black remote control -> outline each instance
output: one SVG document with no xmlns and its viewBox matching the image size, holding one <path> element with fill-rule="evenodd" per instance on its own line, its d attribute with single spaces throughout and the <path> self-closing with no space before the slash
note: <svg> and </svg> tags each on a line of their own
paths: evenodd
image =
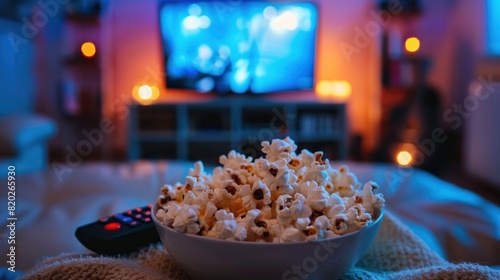
<svg viewBox="0 0 500 280">
<path fill-rule="evenodd" d="M 97 221 L 77 228 L 75 235 L 78 240 L 87 248 L 96 253 L 100 254 L 109 255 L 128 254 L 148 245 L 159 242 L 160 240 L 151 217 L 152 204 L 144 207 L 140 207 L 100 219 Z"/>
</svg>

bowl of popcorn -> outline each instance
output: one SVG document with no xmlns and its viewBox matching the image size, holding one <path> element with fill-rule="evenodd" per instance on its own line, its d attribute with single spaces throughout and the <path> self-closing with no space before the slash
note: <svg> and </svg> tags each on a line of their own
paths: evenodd
<svg viewBox="0 0 500 280">
<path fill-rule="evenodd" d="M 343 275 L 357 263 L 375 238 L 383 217 L 384 197 L 375 191 L 379 185 L 371 180 L 362 184 L 346 165 L 335 168 L 331 166 L 328 159 L 323 159 L 323 151 L 313 152 L 304 149 L 298 153 L 294 140 L 288 138 L 261 142 L 265 157 L 254 159 L 232 151 L 219 158 L 220 166 L 215 167 L 211 173 L 206 173 L 202 161 L 195 162 L 184 182 L 163 186 L 153 209 L 153 219 L 163 245 L 172 257 L 192 279 L 304 279 L 308 277 L 315 279 L 336 279 Z"/>
</svg>

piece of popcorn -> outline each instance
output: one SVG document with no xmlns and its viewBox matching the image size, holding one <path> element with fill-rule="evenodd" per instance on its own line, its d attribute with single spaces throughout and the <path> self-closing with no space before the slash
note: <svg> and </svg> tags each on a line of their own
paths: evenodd
<svg viewBox="0 0 500 280">
<path fill-rule="evenodd" d="M 163 221 L 164 216 L 166 213 L 165 209 L 161 208 L 160 209 L 159 208 L 155 214 L 156 218 L 160 221 Z"/>
<path fill-rule="evenodd" d="M 206 189 L 206 190 L 198 194 L 197 195 L 195 199 L 195 204 L 201 207 L 205 206 L 206 205 L 211 201 L 213 202 L 212 199 L 214 196 L 215 195 L 213 190 L 211 189 Z"/>
<path fill-rule="evenodd" d="M 259 209 L 250 209 L 252 210 L 248 210 L 245 214 L 241 214 L 237 219 L 238 224 L 242 224 L 245 228 L 248 228 L 254 225 L 254 221 L 259 217 L 260 213 L 261 213 Z"/>
<path fill-rule="evenodd" d="M 365 211 L 365 210 L 361 204 L 356 204 L 348 209 L 347 215 L 349 220 L 349 228 L 350 228 L 348 232 L 352 232 L 353 231 L 358 230 L 366 226 L 368 221 L 371 220 L 371 215 Z"/>
<path fill-rule="evenodd" d="M 329 177 L 328 175 L 326 166 L 313 163 L 311 167 L 304 172 L 302 181 L 315 181 L 319 186 L 323 186 L 324 187 L 329 181 Z"/>
<path fill-rule="evenodd" d="M 326 239 L 330 239 L 335 238 L 341 236 L 337 234 L 332 231 L 333 230 L 328 229 L 323 232 L 323 238 Z"/>
<path fill-rule="evenodd" d="M 174 222 L 172 223 L 172 227 L 177 231 L 183 233 L 185 232 L 191 234 L 196 234 L 201 230 L 198 223 L 198 206 L 190 205 L 184 205 L 175 218 Z"/>
<path fill-rule="evenodd" d="M 215 218 L 215 214 L 217 210 L 217 208 L 213 202 L 208 202 L 206 205 L 205 209 L 205 213 L 204 215 L 208 217 L 214 216 Z"/>
<path fill-rule="evenodd" d="M 352 196 L 348 197 L 345 203 L 346 208 L 348 209 L 352 207 L 357 204 L 363 204 L 364 200 L 362 194 L 355 192 Z"/>
<path fill-rule="evenodd" d="M 253 174 L 258 175 L 258 176 L 261 180 L 263 178 L 263 174 L 269 169 L 270 163 L 267 159 L 263 158 L 259 158 L 255 159 L 253 166 L 254 169 Z"/>
<path fill-rule="evenodd" d="M 283 195 L 279 197 L 276 201 L 275 211 L 276 213 L 278 222 L 284 226 L 288 225 L 292 220 L 296 220 L 300 218 L 304 218 L 309 217 L 312 213 L 311 209 L 306 205 L 305 206 L 306 198 L 299 193 L 296 193 L 293 200 L 290 195 Z"/>
<path fill-rule="evenodd" d="M 288 161 L 288 167 L 292 170 L 293 170 L 296 175 L 297 173 L 297 175 L 302 173 L 302 170 L 305 166 L 303 160 L 299 157 L 294 157 Z"/>
<path fill-rule="evenodd" d="M 239 197 L 238 193 L 240 189 L 240 186 L 239 186 L 230 179 L 229 180 L 223 181 L 220 187 L 221 188 L 214 189 L 214 198 L 213 200 L 215 204 L 216 204 L 218 208 L 229 208 Z"/>
<path fill-rule="evenodd" d="M 334 185 L 336 181 L 337 182 L 340 176 L 340 172 L 339 170 L 334 168 L 330 165 L 329 164 L 327 171 L 327 173 L 331 182 L 332 182 Z"/>
<path fill-rule="evenodd" d="M 335 186 L 335 193 L 344 198 L 348 198 L 354 195 L 355 193 L 354 187 L 351 185 L 347 185 L 349 186 Z"/>
<path fill-rule="evenodd" d="M 276 191 L 277 194 L 294 194 L 294 189 L 291 184 L 296 180 L 291 170 L 288 168 L 286 159 L 280 159 L 267 165 L 263 167 L 264 172 L 261 173 L 262 178 L 262 182 L 268 186 L 271 191 Z"/>
<path fill-rule="evenodd" d="M 329 220 L 328 217 L 323 215 L 324 216 L 320 216 L 315 219 L 313 225 L 318 231 L 318 232 L 322 233 L 322 232 L 327 230 L 330 226 L 331 225 Z"/>
<path fill-rule="evenodd" d="M 243 186 L 240 190 L 240 195 L 242 199 L 244 206 L 248 209 L 262 208 L 263 205 L 267 205 L 271 203 L 271 194 L 269 188 L 261 181 L 256 181 L 251 188 L 247 185 Z"/>
<path fill-rule="evenodd" d="M 179 202 L 180 204 L 183 200 L 184 190 L 184 185 L 179 182 L 178 182 L 172 187 L 174 187 L 175 195 L 175 201 Z"/>
<path fill-rule="evenodd" d="M 204 170 L 204 166 L 202 162 L 203 161 L 196 161 L 194 164 L 194 168 L 192 168 L 188 171 L 188 175 L 191 176 L 196 177 L 207 176 L 207 175 Z"/>
<path fill-rule="evenodd" d="M 165 184 L 160 190 L 161 194 L 169 201 L 177 199 L 176 198 L 176 194 L 175 187 L 171 185 L 167 184 Z"/>
<path fill-rule="evenodd" d="M 202 177 L 186 176 L 186 184 L 184 188 L 184 192 L 188 191 L 192 191 L 197 195 L 201 193 L 206 189 L 207 189 L 207 185 L 205 183 L 205 179 Z"/>
<path fill-rule="evenodd" d="M 275 238 L 276 242 L 300 242 L 305 241 L 304 233 L 303 235 L 298 229 L 290 225 L 286 227 L 280 232 L 280 235 Z"/>
<path fill-rule="evenodd" d="M 315 157 L 313 153 L 306 149 L 303 149 L 300 154 L 300 157 L 303 163 L 306 168 L 309 168 L 315 160 Z"/>
<path fill-rule="evenodd" d="M 228 239 L 233 237 L 237 227 L 237 224 L 235 220 L 224 220 L 220 221 L 217 221 L 215 225 L 216 232 L 219 239 Z"/>
<path fill-rule="evenodd" d="M 219 210 L 215 213 L 216 222 L 214 226 L 211 231 L 211 235 L 218 239 L 239 240 L 244 240 L 246 237 L 246 231 L 243 226 L 238 225 L 237 221 L 234 218 L 234 214 L 223 209 Z"/>
<path fill-rule="evenodd" d="M 346 212 L 346 207 L 343 200 L 336 194 L 335 193 L 330 195 L 328 199 L 330 204 L 327 208 L 325 212 L 325 214 L 328 218 L 332 218 L 337 215 Z"/>
<path fill-rule="evenodd" d="M 326 192 L 329 194 L 331 194 L 335 192 L 335 187 L 333 183 L 330 179 L 329 177 L 324 184 L 323 187 L 324 187 Z"/>
<path fill-rule="evenodd" d="M 246 236 L 245 240 L 250 241 L 254 241 L 256 240 L 258 236 L 250 230 L 251 227 L 255 225 L 255 220 L 259 217 L 261 213 L 259 209 L 251 209 L 244 213 L 242 213 L 236 218 L 235 219 L 238 225 L 246 229 Z"/>
<path fill-rule="evenodd" d="M 187 191 L 184 195 L 183 202 L 183 204 L 192 205 L 196 205 L 196 198 L 197 196 L 190 190 L 191 191 Z"/>
<path fill-rule="evenodd" d="M 243 241 L 244 240 L 247 238 L 247 230 L 246 228 L 242 226 L 237 224 L 236 229 L 234 233 L 232 238 L 228 238 L 231 240 Z"/>
<path fill-rule="evenodd" d="M 231 179 L 238 185 L 241 185 L 239 186 L 246 184 L 248 180 L 247 181 L 247 176 L 238 170 L 226 169 L 226 171 Z"/>
<path fill-rule="evenodd" d="M 318 186 L 314 187 L 315 186 L 311 187 L 307 190 L 306 200 L 306 204 L 308 205 L 314 210 L 321 212 L 326 208 L 329 206 L 329 194 L 322 187 Z"/>
<path fill-rule="evenodd" d="M 201 206 L 198 214 L 200 227 L 202 229 L 202 233 L 207 233 L 214 225 L 216 220 L 215 219 L 215 213 L 218 209 L 212 201 L 208 201 L 207 203 Z"/>
<path fill-rule="evenodd" d="M 257 235 L 263 238 L 267 238 L 269 235 L 271 227 L 274 224 L 270 221 L 272 220 L 264 219 L 256 219 L 253 224 L 253 225 L 250 226 L 251 231 Z"/>
<path fill-rule="evenodd" d="M 341 196 L 351 196 L 353 195 L 355 190 L 359 189 L 361 185 L 358 180 L 356 176 L 352 173 L 346 165 L 342 165 L 339 169 L 339 177 L 333 182 L 335 187 L 335 191 L 340 193 Z"/>
<path fill-rule="evenodd" d="M 306 197 L 299 193 L 295 193 L 294 198 L 294 199 L 290 208 L 293 220 L 294 219 L 303 218 L 311 216 L 312 212 L 312 210 L 306 203 Z"/>
<path fill-rule="evenodd" d="M 271 219 L 275 218 L 274 215 L 273 211 L 271 207 L 272 206 L 267 205 L 263 205 L 261 209 L 260 208 L 261 212 L 260 217 L 263 219 Z"/>
<path fill-rule="evenodd" d="M 307 197 L 307 196 L 309 189 L 313 188 L 317 188 L 319 187 L 317 183 L 318 182 L 312 181 L 304 181 L 299 183 L 298 192 L 304 196 Z"/>
<path fill-rule="evenodd" d="M 266 158 L 271 162 L 281 159 L 285 159 L 287 163 L 292 158 L 295 156 L 295 151 L 297 148 L 293 140 L 287 137 L 283 140 L 279 139 L 273 139 L 270 144 L 268 141 L 261 141 L 262 148 L 262 152 L 266 153 Z"/>
<path fill-rule="evenodd" d="M 310 241 L 318 239 L 320 232 L 317 228 L 311 225 L 311 220 L 308 218 L 300 218 L 296 220 L 295 225 L 296 229 L 303 235 L 303 240 Z"/>
<path fill-rule="evenodd" d="M 230 179 L 229 175 L 224 171 L 223 167 L 219 167 L 221 166 L 214 168 L 213 171 L 212 179 L 213 185 L 209 186 L 213 189 L 215 189 L 219 188 L 223 181 Z"/>
<path fill-rule="evenodd" d="M 276 177 L 278 173 L 278 166 L 274 163 L 266 160 L 260 162 L 260 166 L 258 175 L 266 185 L 273 183 L 276 179 Z"/>
<path fill-rule="evenodd" d="M 228 168 L 234 170 L 238 170 L 242 164 L 247 164 L 251 162 L 252 161 L 252 157 L 247 157 L 244 155 L 237 152 L 233 150 L 229 152 L 227 156 L 223 155 L 219 157 L 219 162 L 224 166 L 222 167 L 226 169 Z"/>
<path fill-rule="evenodd" d="M 362 195 L 363 199 L 363 203 L 362 204 L 366 211 L 366 212 L 371 213 L 373 214 L 375 209 L 379 209 L 383 207 L 385 200 L 382 194 L 374 194 L 373 191 L 378 188 L 378 184 L 372 181 L 369 181 L 364 185 Z"/>
<path fill-rule="evenodd" d="M 304 239 L 307 241 L 311 241 L 320 239 L 322 234 L 323 233 L 316 228 L 317 227 L 311 226 L 307 226 L 304 230 L 300 231 L 304 234 Z"/>
<path fill-rule="evenodd" d="M 307 218 L 298 218 L 295 223 L 295 227 L 299 230 L 304 230 L 308 227 L 310 223 L 310 219 L 306 217 Z"/>
<path fill-rule="evenodd" d="M 291 196 L 289 195 L 280 195 L 276 201 L 276 205 L 275 209 L 278 221 L 280 225 L 287 226 L 293 220 L 290 208 L 292 205 L 293 200 Z"/>
<path fill-rule="evenodd" d="M 349 219 L 347 215 L 343 214 L 339 214 L 339 215 L 334 216 L 331 221 L 331 230 L 335 233 L 340 235 L 346 233 L 348 230 L 348 225 Z"/>
<path fill-rule="evenodd" d="M 254 183 L 258 181 L 261 181 L 261 179 L 258 175 L 254 174 L 251 174 L 251 175 L 247 177 L 247 184 L 251 186 L 253 186 Z"/>
<path fill-rule="evenodd" d="M 175 202 L 171 202 L 166 206 L 164 208 L 165 212 L 162 216 L 162 220 L 161 220 L 165 225 L 170 226 L 171 226 L 175 219 L 178 215 L 182 208 L 182 206 Z"/>
</svg>

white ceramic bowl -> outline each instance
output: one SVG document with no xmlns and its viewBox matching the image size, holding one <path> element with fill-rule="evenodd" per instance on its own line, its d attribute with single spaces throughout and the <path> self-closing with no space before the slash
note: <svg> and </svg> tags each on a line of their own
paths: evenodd
<svg viewBox="0 0 500 280">
<path fill-rule="evenodd" d="M 230 241 L 180 233 L 171 228 L 164 225 L 158 221 L 155 214 L 158 208 L 155 202 L 152 215 L 156 228 L 163 245 L 172 257 L 183 269 L 186 273 L 194 279 L 307 279 L 335 279 L 340 277 L 352 268 L 364 254 L 376 236 L 383 217 L 383 210 L 379 214 L 373 223 L 361 230 L 332 239 L 308 242 L 292 243 L 265 243 Z"/>
</svg>

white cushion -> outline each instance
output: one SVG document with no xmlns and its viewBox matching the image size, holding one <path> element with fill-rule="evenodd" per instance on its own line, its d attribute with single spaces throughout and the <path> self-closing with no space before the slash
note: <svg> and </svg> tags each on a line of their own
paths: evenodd
<svg viewBox="0 0 500 280">
<path fill-rule="evenodd" d="M 23 149 L 37 143 L 50 139 L 56 132 L 57 128 L 55 122 L 48 118 L 38 115 L 10 115 L 12 116 L 0 117 L 0 156 L 13 156 L 18 154 Z"/>
</svg>

